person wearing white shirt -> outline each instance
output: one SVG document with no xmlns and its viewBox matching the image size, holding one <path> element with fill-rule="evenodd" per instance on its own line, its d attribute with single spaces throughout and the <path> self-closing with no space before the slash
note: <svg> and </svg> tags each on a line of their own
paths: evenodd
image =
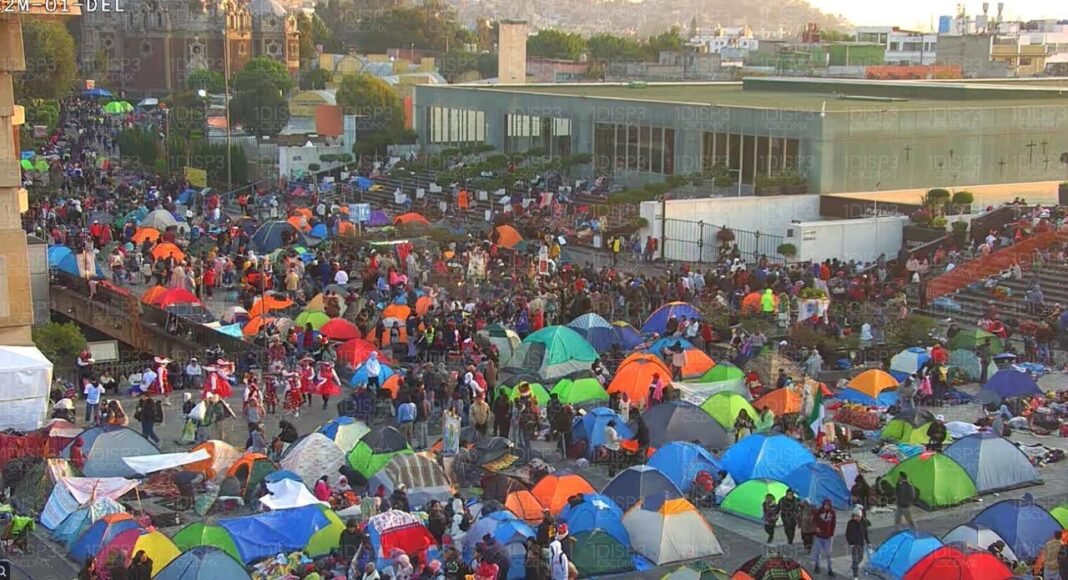
<svg viewBox="0 0 1068 580">
<path fill-rule="evenodd" d="M 86 381 L 83 391 L 86 401 L 85 422 L 99 422 L 100 412 L 100 405 L 101 397 L 105 391 L 103 387 L 98 383 L 93 381 Z"/>
<path fill-rule="evenodd" d="M 608 459 L 609 477 L 613 477 L 616 473 L 618 462 L 618 458 L 621 448 L 622 438 L 615 428 L 616 424 L 616 420 L 610 420 L 606 425 L 604 429 L 604 441 L 603 445 L 608 453 Z"/>
<path fill-rule="evenodd" d="M 342 286 L 347 285 L 349 281 L 349 277 L 346 271 L 340 268 L 336 273 L 334 279 L 335 283 Z"/>
<path fill-rule="evenodd" d="M 157 382 L 158 375 L 149 365 L 141 375 L 141 383 L 139 389 L 139 393 L 149 392 L 153 384 Z"/>
</svg>

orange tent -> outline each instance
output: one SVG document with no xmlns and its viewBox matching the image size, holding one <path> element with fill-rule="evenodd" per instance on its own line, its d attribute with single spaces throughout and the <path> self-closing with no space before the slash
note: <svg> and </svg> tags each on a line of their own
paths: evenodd
<svg viewBox="0 0 1068 580">
<path fill-rule="evenodd" d="M 620 364 L 618 368 L 621 368 L 632 362 L 639 361 L 645 361 L 657 364 L 670 376 L 670 367 L 661 358 L 654 354 L 643 352 L 635 352 L 626 357 Z"/>
<path fill-rule="evenodd" d="M 186 465 L 181 469 L 201 473 L 206 479 L 213 480 L 225 475 L 227 471 L 242 454 L 230 444 L 220 440 L 208 440 L 192 448 L 191 453 L 203 449 L 211 456 L 207 459 Z"/>
<path fill-rule="evenodd" d="M 762 396 L 753 403 L 753 407 L 759 411 L 761 408 L 768 408 L 778 417 L 787 414 L 800 413 L 802 410 L 802 394 L 798 391 L 792 388 L 787 387 L 773 390 Z"/>
<path fill-rule="evenodd" d="M 305 232 L 311 229 L 305 217 L 301 215 L 296 216 L 292 216 L 287 219 L 288 223 L 293 226 L 301 232 Z"/>
<path fill-rule="evenodd" d="M 425 316 L 428 312 L 432 304 L 432 299 L 428 296 L 420 296 L 415 303 L 415 307 L 416 311 L 419 316 Z"/>
<path fill-rule="evenodd" d="M 157 285 L 152 287 L 145 291 L 141 298 L 141 302 L 148 304 L 157 304 L 162 297 L 168 292 L 166 287 Z"/>
<path fill-rule="evenodd" d="M 606 391 L 610 394 L 619 392 L 627 394 L 632 405 L 637 405 L 646 401 L 649 394 L 649 389 L 653 381 L 653 375 L 657 374 L 662 382 L 666 385 L 671 383 L 671 374 L 666 370 L 662 363 L 645 360 L 634 360 L 619 367 Z"/>
<path fill-rule="evenodd" d="M 544 477 L 532 488 L 531 492 L 534 497 L 544 509 L 548 509 L 554 515 L 558 515 L 567 504 L 569 498 L 578 494 L 597 493 L 591 484 L 578 474 L 557 472 Z"/>
<path fill-rule="evenodd" d="M 407 319 L 411 312 L 411 310 L 408 306 L 401 304 L 391 304 L 383 310 L 381 317 L 382 319 L 393 318 L 403 321 Z"/>
<path fill-rule="evenodd" d="M 159 299 L 155 304 L 161 308 L 165 308 L 172 305 L 192 304 L 201 305 L 201 301 L 192 293 L 182 288 L 175 288 L 166 291 Z"/>
<path fill-rule="evenodd" d="M 139 245 L 143 243 L 146 240 L 150 240 L 154 242 L 158 241 L 161 235 L 159 231 L 150 227 L 138 228 L 131 238 L 132 242 Z"/>
<path fill-rule="evenodd" d="M 269 316 L 259 315 L 250 319 L 248 323 L 243 327 L 242 331 L 245 336 L 253 336 L 257 334 L 265 324 L 269 324 L 278 320 L 277 317 Z"/>
<path fill-rule="evenodd" d="M 258 298 L 249 310 L 250 317 L 255 317 L 262 314 L 277 310 L 282 310 L 293 306 L 294 302 L 287 298 L 280 298 L 271 294 L 266 294 L 263 298 Z"/>
<path fill-rule="evenodd" d="M 400 374 L 393 374 L 381 384 L 381 388 L 389 392 L 392 399 L 397 399 L 401 384 L 400 380 L 401 376 Z"/>
<path fill-rule="evenodd" d="M 387 362 L 388 358 L 370 341 L 363 339 L 354 339 L 347 341 L 337 348 L 337 360 L 347 363 L 354 367 L 361 365 L 369 358 L 371 352 L 377 352 L 380 361 Z"/>
<path fill-rule="evenodd" d="M 762 312 L 762 295 L 758 292 L 751 292 L 742 299 L 741 309 L 743 313 L 754 314 Z"/>
<path fill-rule="evenodd" d="M 227 471 L 227 477 L 236 476 L 241 466 L 247 466 L 250 471 L 253 465 L 253 464 L 260 460 L 269 460 L 266 455 L 252 452 L 246 452 L 231 465 Z"/>
<path fill-rule="evenodd" d="M 410 212 L 397 216 L 394 220 L 394 224 L 399 226 L 404 225 L 420 224 L 423 225 L 430 225 L 429 220 L 420 214 L 414 212 Z"/>
<path fill-rule="evenodd" d="M 186 258 L 184 252 L 173 243 L 161 243 L 153 247 L 151 251 L 152 258 L 156 260 L 168 257 L 172 257 L 177 261 L 182 261 Z"/>
<path fill-rule="evenodd" d="M 537 499 L 530 491 L 524 490 L 519 490 L 508 494 L 505 503 L 505 507 L 520 519 L 525 521 L 530 524 L 534 525 L 542 522 L 544 508 Z"/>
<path fill-rule="evenodd" d="M 684 349 L 685 362 L 682 369 L 682 377 L 687 378 L 699 377 L 713 368 L 715 364 L 714 360 L 701 350 L 696 348 Z"/>
<path fill-rule="evenodd" d="M 498 245 L 505 248 L 511 249 L 523 241 L 523 237 L 513 226 L 505 224 L 497 227 L 496 232 L 498 235 Z"/>
<path fill-rule="evenodd" d="M 899 383 L 891 374 L 879 369 L 870 369 L 858 375 L 848 382 L 848 387 L 875 398 L 884 390 L 897 388 Z"/>
<path fill-rule="evenodd" d="M 356 226 L 352 222 L 346 221 L 340 221 L 338 227 L 338 235 L 349 234 L 356 234 Z"/>
</svg>

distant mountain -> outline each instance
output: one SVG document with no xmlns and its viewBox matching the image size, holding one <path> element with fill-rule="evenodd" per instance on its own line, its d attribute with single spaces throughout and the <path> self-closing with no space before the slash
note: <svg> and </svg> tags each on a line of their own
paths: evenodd
<svg viewBox="0 0 1068 580">
<path fill-rule="evenodd" d="M 471 24 L 480 18 L 525 20 L 534 28 L 554 28 L 583 33 L 606 32 L 644 37 L 661 32 L 675 25 L 686 31 L 695 17 L 699 28 L 704 32 L 712 30 L 716 25 L 727 27 L 748 24 L 758 37 L 796 37 L 807 23 L 815 22 L 824 30 L 846 30 L 850 23 L 816 9 L 804 0 L 783 0 L 757 3 L 750 0 L 528 0 L 521 2 L 510 0 L 447 0 L 458 12 L 462 21 Z"/>
</svg>

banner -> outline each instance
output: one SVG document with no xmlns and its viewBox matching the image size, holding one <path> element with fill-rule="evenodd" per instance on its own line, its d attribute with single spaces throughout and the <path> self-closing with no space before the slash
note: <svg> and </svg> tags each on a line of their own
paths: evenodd
<svg viewBox="0 0 1068 580">
<path fill-rule="evenodd" d="M 185 166 L 184 169 L 184 176 L 191 186 L 203 188 L 207 186 L 207 174 L 206 170 Z"/>
<path fill-rule="evenodd" d="M 452 414 L 448 414 L 444 417 L 442 447 L 444 456 L 453 456 L 459 453 L 460 442 L 461 422 L 459 417 Z"/>
<path fill-rule="evenodd" d="M 812 318 L 825 318 L 830 303 L 828 299 L 801 299 L 799 302 L 798 323 Z"/>
</svg>

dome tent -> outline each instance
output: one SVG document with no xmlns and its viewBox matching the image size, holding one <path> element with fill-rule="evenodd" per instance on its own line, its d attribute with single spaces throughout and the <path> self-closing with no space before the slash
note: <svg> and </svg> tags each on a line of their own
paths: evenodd
<svg viewBox="0 0 1068 580">
<path fill-rule="evenodd" d="M 885 425 L 880 433 L 880 439 L 884 441 L 892 441 L 922 445 L 930 441 L 926 431 L 935 418 L 931 411 L 916 409 L 898 414 Z"/>
<path fill-rule="evenodd" d="M 616 339 L 615 333 L 611 324 L 597 313 L 586 313 L 576 318 L 567 324 L 567 327 L 577 332 L 594 348 L 599 352 L 609 352 Z"/>
<path fill-rule="evenodd" d="M 1030 396 L 1041 396 L 1043 393 L 1035 381 L 1029 374 L 1012 369 L 1003 369 L 992 375 L 981 390 L 995 392 L 1001 399 Z"/>
<path fill-rule="evenodd" d="M 669 319 L 673 317 L 681 321 L 683 317 L 691 319 L 703 319 L 702 313 L 693 306 L 685 302 L 676 301 L 665 304 L 652 313 L 646 320 L 640 329 L 643 334 L 664 333 Z"/>
<path fill-rule="evenodd" d="M 706 448 L 723 449 L 728 446 L 728 438 L 726 430 L 699 407 L 686 401 L 667 401 L 654 406 L 642 413 L 642 418 L 648 427 L 652 446 L 661 446 L 676 441 L 695 441 Z"/>
<path fill-rule="evenodd" d="M 684 499 L 666 500 L 662 497 L 651 497 L 634 506 L 624 514 L 623 523 L 631 539 L 634 551 L 648 559 L 657 566 L 685 560 L 721 555 L 723 551 L 711 527 L 696 508 Z"/>
<path fill-rule="evenodd" d="M 323 434 L 314 432 L 301 438 L 286 449 L 280 459 L 279 464 L 282 469 L 291 471 L 301 478 L 304 484 L 312 488 L 317 480 L 324 475 L 334 476 L 345 462 L 345 452 L 334 441 Z"/>
<path fill-rule="evenodd" d="M 821 505 L 823 501 L 827 499 L 831 500 L 835 509 L 843 510 L 851 508 L 851 498 L 849 490 L 840 472 L 834 467 L 824 463 L 817 462 L 802 464 L 792 471 L 782 480 L 786 485 L 795 491 L 801 499 L 806 499 L 814 505 Z"/>
<path fill-rule="evenodd" d="M 572 561 L 579 573 L 580 577 L 592 577 L 629 572 L 635 569 L 629 545 L 622 542 L 611 534 L 603 530 L 597 529 L 572 534 L 576 541 L 572 553 Z"/>
<path fill-rule="evenodd" d="M 942 547 L 943 543 L 936 537 L 911 530 L 903 530 L 891 536 L 880 545 L 871 556 L 869 564 L 871 571 L 880 577 L 890 579 L 903 577 L 914 565 L 936 550 Z"/>
<path fill-rule="evenodd" d="M 942 580 L 946 579 L 967 580 L 1008 580 L 1014 577 L 1011 571 L 995 556 L 986 551 L 965 553 L 954 547 L 945 546 L 936 550 L 915 564 L 904 576 L 904 580 Z"/>
<path fill-rule="evenodd" d="M 684 493 L 689 492 L 699 472 L 706 471 L 714 475 L 720 470 L 720 463 L 711 453 L 699 445 L 689 442 L 682 441 L 670 443 L 657 449 L 647 461 L 647 465 L 658 469 L 672 481 Z"/>
<path fill-rule="evenodd" d="M 733 430 L 736 421 L 743 411 L 754 422 L 759 415 L 751 403 L 742 396 L 736 393 L 728 391 L 724 391 L 714 394 L 701 404 L 701 408 L 720 424 L 723 428 Z"/>
<path fill-rule="evenodd" d="M 369 478 L 374 475 L 386 465 L 397 454 L 411 454 L 413 451 L 404 435 L 393 426 L 379 426 L 364 435 L 348 454 L 347 458 L 349 466 L 365 478 Z"/>
<path fill-rule="evenodd" d="M 613 536 L 624 545 L 630 546 L 629 534 L 621 522 L 625 512 L 610 498 L 599 494 L 591 493 L 582 495 L 582 501 L 573 506 L 569 504 L 563 508 L 558 518 L 559 521 L 568 525 L 571 534 L 575 534 L 586 531 L 601 530 Z"/>
<path fill-rule="evenodd" d="M 1022 498 L 1002 500 L 987 507 L 973 518 L 971 523 L 985 526 L 993 530 L 1005 540 L 1007 544 L 1019 558 L 1027 560 L 1035 558 L 1041 550 L 1042 546 L 1052 537 L 1053 532 L 1061 529 L 1060 524 L 1042 507 L 1034 503 L 1034 497 L 1028 492 Z"/>
<path fill-rule="evenodd" d="M 550 384 L 559 379 L 580 371 L 587 371 L 594 360 L 598 359 L 597 351 L 577 332 L 565 326 L 549 326 L 531 334 L 525 338 L 509 364 L 513 367 L 518 367 L 532 371 Z"/>
<path fill-rule="evenodd" d="M 155 576 L 155 580 L 248 580 L 250 577 L 243 564 L 226 552 L 209 545 L 201 545 L 193 548 L 183 553 L 172 561 Z"/>
<path fill-rule="evenodd" d="M 812 453 L 795 440 L 789 437 L 781 435 L 768 436 L 760 434 L 753 434 L 732 445 L 721 457 L 722 466 L 732 477 L 739 484 L 751 479 L 762 478 L 781 481 L 792 471 L 802 465 L 816 462 Z"/>
<path fill-rule="evenodd" d="M 229 532 L 224 528 L 214 523 L 206 522 L 194 522 L 184 527 L 172 536 L 172 540 L 181 551 L 188 551 L 201 546 L 208 546 L 226 553 L 239 562 L 241 556 Z"/>
<path fill-rule="evenodd" d="M 812 576 L 795 560 L 778 553 L 771 552 L 766 554 L 752 558 L 743 564 L 729 577 L 733 580 L 812 580 Z"/>
<path fill-rule="evenodd" d="M 998 541 L 1006 541 L 998 533 L 986 526 L 980 524 L 969 523 L 958 526 L 945 534 L 942 538 L 943 545 L 962 545 L 968 548 L 978 550 L 986 550 L 989 546 Z M 1018 559 L 1010 546 L 1005 542 L 1004 554 L 1011 560 Z"/>
<path fill-rule="evenodd" d="M 928 510 L 950 507 L 971 499 L 977 496 L 976 487 L 968 473 L 954 460 L 940 453 L 925 452 L 910 457 L 893 468 L 883 479 L 895 487 L 902 473 L 907 474 L 908 480 L 917 490 L 916 504 Z"/>
<path fill-rule="evenodd" d="M 666 496 L 669 500 L 683 497 L 682 493 L 674 483 L 664 474 L 657 469 L 646 465 L 636 465 L 619 472 L 604 488 L 601 493 L 610 498 L 619 506 L 625 510 L 636 504 L 641 502 L 643 498 L 655 496 Z"/>
<path fill-rule="evenodd" d="M 730 491 L 724 499 L 720 507 L 724 511 L 743 518 L 755 521 L 762 521 L 763 513 L 763 503 L 767 495 L 772 495 L 777 503 L 784 497 L 788 488 L 781 482 L 763 479 L 750 479 Z"/>
<path fill-rule="evenodd" d="M 979 494 L 986 494 L 1041 483 L 1041 479 L 1037 470 L 1024 453 L 1009 441 L 993 433 L 981 432 L 963 438 L 951 444 L 945 449 L 944 454 L 961 465 L 972 479 Z"/>
<path fill-rule="evenodd" d="M 80 438 L 83 443 L 82 452 L 86 458 L 82 472 L 85 477 L 133 477 L 137 475 L 123 460 L 124 458 L 159 454 L 159 449 L 141 434 L 127 427 L 117 426 L 96 426 L 85 430 L 62 451 L 62 458 L 70 459 L 70 451 Z"/>
<path fill-rule="evenodd" d="M 633 438 L 634 434 L 624 419 L 620 417 L 616 412 L 607 407 L 598 407 L 591 410 L 587 413 L 576 419 L 572 426 L 572 438 L 576 441 L 586 441 L 586 454 L 588 458 L 592 458 L 597 447 L 604 444 L 604 430 L 609 421 L 615 420 L 617 433 L 624 439 Z"/>
</svg>

